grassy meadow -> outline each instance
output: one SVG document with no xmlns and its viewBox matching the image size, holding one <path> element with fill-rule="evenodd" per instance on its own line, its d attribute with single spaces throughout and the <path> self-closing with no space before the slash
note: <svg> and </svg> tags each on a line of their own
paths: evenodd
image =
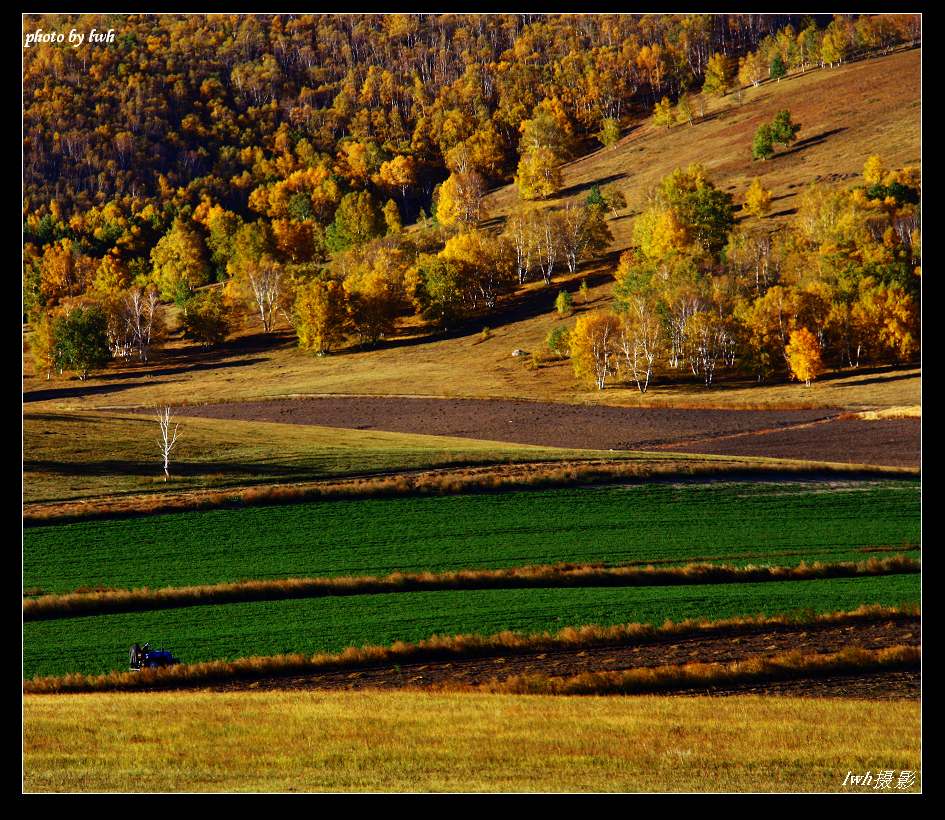
<svg viewBox="0 0 945 820">
<path fill-rule="evenodd" d="M 221 420 L 190 417 L 182 420 L 180 440 L 172 460 L 172 481 L 165 483 L 156 447 L 157 425 L 152 415 L 101 413 L 90 414 L 30 412 L 24 412 L 24 502 L 31 503 L 128 494 L 325 479 L 401 470 L 601 457 L 595 452 L 445 437 L 288 424 Z M 687 460 L 687 456 L 673 453 L 661 454 L 609 453 L 610 457 L 658 461 Z"/>
<path fill-rule="evenodd" d="M 46 791 L 230 791 L 691 791 L 700 792 L 857 791 L 842 785 L 848 770 L 920 770 L 919 703 L 908 701 L 871 702 L 854 700 L 743 696 L 723 697 L 573 697 L 365 692 L 349 693 L 275 692 L 245 693 L 163 693 L 26 696 L 24 707 L 24 791 Z"/>
</svg>

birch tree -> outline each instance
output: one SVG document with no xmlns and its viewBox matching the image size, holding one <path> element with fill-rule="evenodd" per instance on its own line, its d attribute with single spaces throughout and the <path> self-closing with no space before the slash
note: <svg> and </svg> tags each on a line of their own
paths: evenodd
<svg viewBox="0 0 945 820">
<path fill-rule="evenodd" d="M 169 465 L 170 455 L 176 445 L 179 438 L 179 424 L 174 423 L 173 431 L 171 431 L 172 418 L 171 419 L 170 407 L 166 406 L 158 410 L 156 416 L 160 429 L 160 437 L 158 440 L 160 451 L 163 461 L 164 477 L 166 483 L 169 478 Z"/>
<path fill-rule="evenodd" d="M 561 247 L 561 219 L 557 213 L 548 210 L 539 216 L 537 235 L 536 253 L 544 281 L 546 285 L 551 284 L 553 272 Z"/>
<path fill-rule="evenodd" d="M 277 313 L 282 307 L 287 281 L 282 265 L 267 254 L 263 254 L 258 260 L 248 258 L 241 260 L 233 283 L 242 293 L 245 299 L 252 304 L 261 321 L 265 333 L 271 332 Z"/>
<path fill-rule="evenodd" d="M 620 332 L 620 322 L 615 314 L 608 312 L 596 312 L 579 317 L 569 337 L 571 357 L 576 377 L 592 381 L 600 390 L 604 389 L 607 377 L 614 372 L 615 360 L 619 353 L 617 346 Z"/>
<path fill-rule="evenodd" d="M 531 270 L 533 257 L 536 253 L 538 240 L 538 222 L 532 209 L 527 207 L 521 207 L 509 217 L 505 234 L 508 238 L 515 254 L 515 269 L 519 285 L 524 284 Z"/>
<path fill-rule="evenodd" d="M 658 356 L 661 339 L 661 322 L 651 301 L 640 295 L 631 296 L 626 300 L 627 310 L 621 326 L 619 338 L 619 347 L 624 356 L 625 363 L 640 392 L 645 394 L 652 376 L 654 364 Z"/>
</svg>

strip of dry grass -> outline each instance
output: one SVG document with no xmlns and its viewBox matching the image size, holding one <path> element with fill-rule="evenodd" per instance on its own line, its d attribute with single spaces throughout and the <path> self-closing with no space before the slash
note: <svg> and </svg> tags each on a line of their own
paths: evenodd
<svg viewBox="0 0 945 820">
<path fill-rule="evenodd" d="M 751 459 L 657 454 L 640 453 L 641 459 L 610 461 L 582 461 L 556 465 L 541 463 L 494 468 L 427 471 L 348 480 L 274 485 L 226 490 L 193 491 L 185 493 L 97 499 L 75 503 L 24 506 L 23 522 L 24 527 L 91 519 L 244 506 L 293 503 L 322 500 L 397 497 L 509 491 L 536 488 L 546 489 L 585 485 L 722 478 L 729 480 L 814 480 L 826 478 L 875 479 L 918 477 L 921 472 L 917 468 L 894 467 L 756 458 Z"/>
<path fill-rule="evenodd" d="M 863 411 L 852 414 L 852 417 L 863 420 L 871 421 L 888 419 L 921 418 L 921 405 L 910 405 L 908 406 L 898 406 L 875 410 Z"/>
<path fill-rule="evenodd" d="M 803 563 L 793 567 L 720 565 L 701 563 L 667 568 L 628 566 L 609 567 L 598 564 L 564 564 L 529 566 L 495 570 L 466 570 L 455 572 L 392 573 L 384 577 L 356 576 L 261 580 L 157 589 L 107 590 L 25 598 L 23 602 L 23 620 L 28 621 L 239 602 L 416 591 L 544 587 L 637 586 L 758 582 L 884 575 L 921 572 L 920 562 L 913 558 L 898 556 L 884 559 L 871 558 L 861 562 Z"/>
<path fill-rule="evenodd" d="M 703 620 L 668 621 L 660 627 L 636 623 L 607 627 L 591 625 L 565 628 L 555 633 L 525 634 L 508 631 L 489 636 L 474 635 L 436 636 L 415 643 L 397 642 L 389 646 L 349 647 L 340 653 L 309 656 L 294 654 L 244 658 L 233 661 L 214 661 L 133 672 L 113 672 L 99 676 L 78 674 L 34 678 L 24 682 L 24 693 L 41 694 L 198 688 L 216 683 L 315 673 L 363 666 L 490 655 L 498 653 L 525 653 L 562 648 L 586 647 L 659 641 L 667 637 L 735 635 L 799 623 L 820 624 L 853 624 L 889 620 L 913 620 L 919 616 L 919 607 L 891 607 L 867 605 L 852 611 L 802 616 L 748 616 L 713 621 Z"/>
<path fill-rule="evenodd" d="M 847 773 L 882 769 L 920 771 L 920 704 L 905 700 L 873 704 L 859 700 L 745 696 L 719 697 L 661 696 L 598 698 L 372 691 L 335 693 L 282 691 L 272 692 L 105 693 L 78 698 L 66 696 L 25 697 L 23 787 L 26 792 L 212 791 L 305 792 L 343 791 L 466 792 L 643 792 L 833 792 L 874 790 L 842 786 Z M 911 791 L 922 788 L 920 775 Z"/>
<path fill-rule="evenodd" d="M 847 647 L 836 653 L 805 653 L 796 650 L 771 656 L 756 656 L 745 660 L 722 663 L 693 662 L 684 664 L 634 668 L 630 670 L 591 672 L 564 678 L 536 674 L 518 675 L 501 681 L 493 680 L 478 687 L 443 684 L 442 689 L 458 689 L 473 688 L 492 693 L 560 695 L 597 695 L 636 694 L 697 689 L 701 690 L 741 683 L 758 683 L 876 671 L 889 671 L 920 668 L 921 647 L 898 645 L 874 650 L 858 647 Z"/>
</svg>

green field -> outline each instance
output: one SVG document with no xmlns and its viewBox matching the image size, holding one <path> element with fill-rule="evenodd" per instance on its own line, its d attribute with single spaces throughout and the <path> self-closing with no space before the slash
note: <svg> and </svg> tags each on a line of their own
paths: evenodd
<svg viewBox="0 0 945 820">
<path fill-rule="evenodd" d="M 414 642 L 436 634 L 495 633 L 508 629 L 532 633 L 585 624 L 612 625 L 631 622 L 655 624 L 692 618 L 715 619 L 762 613 L 768 615 L 805 610 L 824 612 L 853 609 L 865 602 L 895 606 L 919 602 L 920 577 L 916 574 L 848 579 L 634 588 L 591 588 L 415 592 L 187 607 L 181 609 L 31 622 L 24 624 L 24 677 L 80 672 L 90 674 L 126 668 L 128 647 L 135 641 L 168 646 L 185 662 L 298 652 L 336 652 L 353 645 L 386 645 L 398 640 Z"/>
<path fill-rule="evenodd" d="M 507 567 L 564 561 L 614 563 L 711 560 L 737 563 L 792 565 L 803 561 L 863 560 L 865 546 L 918 544 L 920 536 L 919 481 L 851 483 L 837 489 L 807 483 L 648 485 L 419 498 L 370 499 L 156 515 L 142 518 L 94 521 L 29 528 L 24 533 L 24 589 L 61 593 L 84 587 L 162 587 L 256 579 Z"/>
</svg>

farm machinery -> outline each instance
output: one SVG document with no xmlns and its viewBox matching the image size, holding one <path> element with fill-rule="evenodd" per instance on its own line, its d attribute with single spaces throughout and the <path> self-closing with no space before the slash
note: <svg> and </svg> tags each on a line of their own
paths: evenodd
<svg viewBox="0 0 945 820">
<path fill-rule="evenodd" d="M 129 668 L 133 671 L 140 671 L 141 669 L 171 666 L 181 662 L 174 657 L 171 651 L 162 648 L 157 650 L 151 648 L 149 642 L 141 646 L 136 643 L 129 650 Z"/>
</svg>

